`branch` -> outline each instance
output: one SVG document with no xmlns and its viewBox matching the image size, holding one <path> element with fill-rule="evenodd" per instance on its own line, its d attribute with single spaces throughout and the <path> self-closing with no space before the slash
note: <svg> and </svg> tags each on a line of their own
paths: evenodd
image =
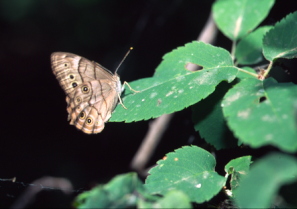
<svg viewBox="0 0 297 209">
<path fill-rule="evenodd" d="M 19 197 L 12 205 L 11 208 L 13 209 L 17 209 L 26 208 L 26 206 L 33 201 L 37 194 L 38 193 L 44 189 L 48 188 L 55 189 L 59 189 L 68 195 L 73 188 L 72 185 L 70 181 L 64 178 L 59 178 L 47 176 L 48 177 L 43 177 L 32 182 L 26 190 Z"/>
<path fill-rule="evenodd" d="M 143 140 L 141 145 L 134 157 L 131 163 L 131 168 L 141 174 L 147 175 L 145 168 L 146 165 L 149 160 L 154 152 L 159 142 L 167 128 L 174 114 L 173 112 L 172 114 L 164 115 L 156 119 L 150 123 L 148 132 Z M 212 17 L 211 13 L 205 25 L 197 40 L 197 41 L 201 41 L 212 44 L 214 42 L 218 31 Z M 189 63 L 187 67 L 188 70 L 195 71 L 197 70 L 197 65 Z"/>
</svg>

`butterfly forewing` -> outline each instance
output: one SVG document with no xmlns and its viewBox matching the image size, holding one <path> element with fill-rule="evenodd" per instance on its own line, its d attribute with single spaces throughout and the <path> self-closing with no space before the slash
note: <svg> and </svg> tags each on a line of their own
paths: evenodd
<svg viewBox="0 0 297 209">
<path fill-rule="evenodd" d="M 108 121 L 111 116 L 111 114 L 118 101 L 118 97 L 121 93 L 121 86 L 119 77 L 116 73 L 115 75 L 105 68 L 97 63 L 77 55 L 70 53 L 54 52 L 51 57 L 53 72 L 64 90 L 66 94 L 67 110 L 69 114 L 68 118 L 71 125 L 75 125 L 79 129 L 88 134 L 101 132 L 104 128 L 104 123 Z"/>
</svg>

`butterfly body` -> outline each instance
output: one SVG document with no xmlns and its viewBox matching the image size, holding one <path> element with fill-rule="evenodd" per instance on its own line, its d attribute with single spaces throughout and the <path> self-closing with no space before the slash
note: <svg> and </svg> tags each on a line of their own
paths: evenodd
<svg viewBox="0 0 297 209">
<path fill-rule="evenodd" d="M 85 58 L 71 53 L 61 52 L 56 52 L 51 55 L 52 70 L 64 91 L 65 91 L 66 95 L 68 118 L 70 120 L 70 124 L 88 134 L 99 133 L 104 129 L 105 123 L 110 119 L 112 112 L 116 106 L 120 97 L 122 91 L 122 87 L 119 76 L 116 73 L 114 74 L 99 64 L 91 61 Z"/>
</svg>

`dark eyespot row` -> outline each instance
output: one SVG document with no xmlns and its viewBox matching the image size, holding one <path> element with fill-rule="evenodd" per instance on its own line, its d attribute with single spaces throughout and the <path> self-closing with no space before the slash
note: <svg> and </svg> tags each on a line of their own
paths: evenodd
<svg viewBox="0 0 297 209">
<path fill-rule="evenodd" d="M 82 86 L 81 90 L 83 91 L 81 92 L 85 94 L 88 93 L 90 89 L 89 90 L 88 86 L 84 85 L 85 86 Z"/>
<path fill-rule="evenodd" d="M 73 88 L 77 87 L 77 83 L 75 82 L 73 82 L 72 85 Z"/>
<path fill-rule="evenodd" d="M 74 80 L 75 76 L 72 74 L 70 74 L 69 77 L 70 80 Z"/>
<path fill-rule="evenodd" d="M 67 68 L 71 65 L 67 62 L 65 63 L 64 64 L 64 68 Z"/>
<path fill-rule="evenodd" d="M 86 117 L 85 112 L 81 112 L 79 117 L 81 118 L 79 119 L 84 119 Z"/>
<path fill-rule="evenodd" d="M 92 125 L 94 121 L 91 117 L 88 117 L 86 120 L 87 125 Z M 82 111 L 79 116 L 80 119 L 83 120 L 85 119 L 86 115 L 84 111 Z"/>
<path fill-rule="evenodd" d="M 93 119 L 89 117 L 88 119 L 87 117 L 86 123 L 87 121 L 87 125 L 92 125 L 93 123 Z"/>
<path fill-rule="evenodd" d="M 76 103 L 81 103 L 82 101 L 81 97 L 77 96 L 75 99 Z"/>
</svg>

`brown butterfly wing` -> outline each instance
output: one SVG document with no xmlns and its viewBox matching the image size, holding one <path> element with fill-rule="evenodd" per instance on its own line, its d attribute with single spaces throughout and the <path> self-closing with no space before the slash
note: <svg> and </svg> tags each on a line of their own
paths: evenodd
<svg viewBox="0 0 297 209">
<path fill-rule="evenodd" d="M 121 93 L 121 84 L 118 75 L 114 75 L 109 71 L 97 63 L 88 60 L 75 54 L 58 52 L 52 54 L 51 58 L 53 71 L 61 86 L 67 95 L 66 97 L 68 116 L 71 125 L 75 125 L 79 129 L 88 134 L 101 132 L 104 128 L 104 123 L 108 121 L 111 116 L 111 114 L 118 101 L 118 97 Z"/>
<path fill-rule="evenodd" d="M 99 64 L 91 61 L 85 58 L 71 53 L 63 52 L 56 52 L 51 54 L 51 60 L 53 72 L 55 75 L 61 86 L 67 94 L 74 90 L 76 86 L 80 86 L 83 82 L 102 79 L 107 79 L 114 80 L 114 75 L 108 70 Z"/>
</svg>

